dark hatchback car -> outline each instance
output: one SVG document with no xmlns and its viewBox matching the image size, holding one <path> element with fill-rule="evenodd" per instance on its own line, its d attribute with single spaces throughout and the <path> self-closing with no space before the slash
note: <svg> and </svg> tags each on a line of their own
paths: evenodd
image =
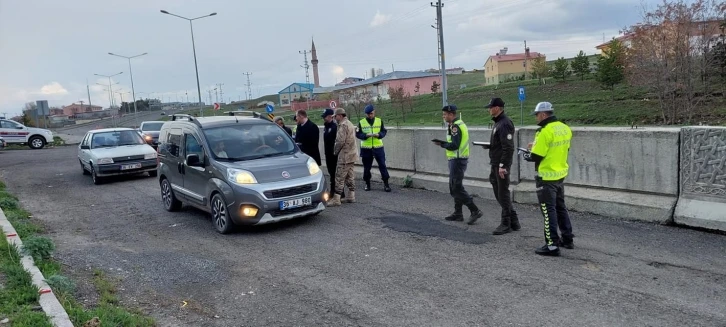
<svg viewBox="0 0 726 327">
<path fill-rule="evenodd" d="M 138 129 L 145 141 L 155 149 L 157 148 L 158 144 L 159 132 L 161 128 L 165 122 L 163 121 L 145 121 L 141 123 Z"/>
<path fill-rule="evenodd" d="M 324 175 L 314 160 L 302 152 L 291 137 L 281 128 L 268 119 L 257 117 L 220 116 L 212 117 L 197 117 L 175 114 L 161 128 L 158 147 L 159 163 L 158 173 L 163 203 L 166 210 L 173 211 L 180 209 L 183 203 L 202 209 L 211 215 L 213 225 L 219 233 L 228 233 L 237 225 L 260 225 L 308 216 L 316 215 L 323 211 L 328 197 Z"/>
</svg>

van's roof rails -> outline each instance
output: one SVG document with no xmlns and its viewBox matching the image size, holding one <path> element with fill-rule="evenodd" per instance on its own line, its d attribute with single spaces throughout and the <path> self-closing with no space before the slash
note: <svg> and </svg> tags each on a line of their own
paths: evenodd
<svg viewBox="0 0 726 327">
<path fill-rule="evenodd" d="M 257 118 L 266 119 L 264 120 L 273 121 L 266 115 L 260 114 L 259 112 L 247 110 L 237 110 L 235 111 L 227 111 L 223 113 L 226 115 L 232 116 L 243 115 L 248 115 Z"/>
<path fill-rule="evenodd" d="M 185 118 L 190 122 L 192 122 L 201 127 L 201 125 L 198 120 L 197 120 L 192 116 L 188 114 L 172 114 L 171 119 L 171 121 L 176 121 L 182 119 L 180 118 Z"/>
</svg>

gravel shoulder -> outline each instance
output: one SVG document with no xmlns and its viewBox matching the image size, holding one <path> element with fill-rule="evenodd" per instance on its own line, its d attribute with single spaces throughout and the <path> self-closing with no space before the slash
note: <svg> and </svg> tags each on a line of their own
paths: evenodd
<svg viewBox="0 0 726 327">
<path fill-rule="evenodd" d="M 498 237 L 490 234 L 498 223 L 499 207 L 495 202 L 476 199 L 486 216 L 473 226 L 441 220 L 454 206 L 450 195 L 427 191 L 395 188 L 393 193 L 383 193 L 379 184 L 370 193 L 358 188 L 358 203 L 330 209 L 313 218 L 254 228 L 245 228 L 230 235 L 217 235 L 205 213 L 188 208 L 178 213 L 168 213 L 162 208 L 157 180 L 149 177 L 122 178 L 100 186 L 93 185 L 90 178 L 81 174 L 74 146 L 40 150 L 0 151 L 0 176 L 30 212 L 46 226 L 57 247 L 56 256 L 79 282 L 79 289 L 97 267 L 120 280 L 119 291 L 124 303 L 141 308 L 158 319 L 161 326 L 421 326 L 510 325 L 525 326 L 722 325 L 726 318 L 726 236 L 685 229 L 642 223 L 626 222 L 580 213 L 572 213 L 576 247 L 557 258 L 538 257 L 533 250 L 544 242 L 541 217 L 534 207 L 517 205 L 523 230 Z"/>
</svg>

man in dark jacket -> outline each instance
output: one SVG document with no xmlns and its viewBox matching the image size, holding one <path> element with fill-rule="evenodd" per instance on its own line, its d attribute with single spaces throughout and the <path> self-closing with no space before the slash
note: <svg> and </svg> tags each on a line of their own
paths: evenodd
<svg viewBox="0 0 726 327">
<path fill-rule="evenodd" d="M 511 195 L 509 188 L 510 182 L 511 167 L 514 153 L 514 139 L 515 129 L 512 121 L 504 112 L 504 106 L 505 104 L 501 98 L 492 98 L 487 107 L 494 123 L 493 129 L 491 133 L 489 155 L 491 167 L 490 176 L 490 181 L 496 199 L 502 208 L 501 219 L 501 223 L 492 234 L 496 235 L 500 235 L 521 229 L 517 213 L 513 207 Z"/>
<path fill-rule="evenodd" d="M 291 136 L 293 135 L 292 130 L 292 129 L 286 126 L 285 126 L 283 117 L 279 116 L 275 118 L 274 122 L 279 126 L 282 128 Z"/>
<path fill-rule="evenodd" d="M 295 135 L 295 139 L 296 143 L 300 144 L 301 151 L 314 159 L 319 166 L 322 165 L 321 161 L 321 157 L 319 149 L 319 139 L 320 133 L 318 126 L 313 122 L 308 119 L 306 110 L 298 110 L 296 114 L 296 120 L 298 124 L 297 131 Z"/>
<path fill-rule="evenodd" d="M 336 166 L 337 168 L 338 157 L 334 152 L 334 148 L 337 132 L 337 123 L 335 122 L 334 115 L 335 111 L 332 109 L 326 109 L 321 116 L 324 120 L 324 130 L 323 134 L 324 144 L 324 150 L 326 166 L 330 176 L 330 194 L 332 195 L 336 193 L 335 186 Z M 344 189 L 343 187 L 343 193 L 341 198 L 345 198 Z"/>
</svg>

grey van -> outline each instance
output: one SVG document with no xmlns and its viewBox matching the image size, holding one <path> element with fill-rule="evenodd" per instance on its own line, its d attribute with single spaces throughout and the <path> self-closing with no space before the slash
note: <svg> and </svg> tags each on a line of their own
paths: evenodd
<svg viewBox="0 0 726 327">
<path fill-rule="evenodd" d="M 163 204 L 166 210 L 173 211 L 180 209 L 183 203 L 203 210 L 211 214 L 213 225 L 218 232 L 224 234 L 229 233 L 235 225 L 260 225 L 319 214 L 325 209 L 325 203 L 328 199 L 325 178 L 320 168 L 312 158 L 301 152 L 294 140 L 281 128 L 265 117 L 253 112 L 253 117 L 239 116 L 232 111 L 229 116 L 195 117 L 175 113 L 161 128 L 158 141 L 158 174 Z"/>
</svg>

